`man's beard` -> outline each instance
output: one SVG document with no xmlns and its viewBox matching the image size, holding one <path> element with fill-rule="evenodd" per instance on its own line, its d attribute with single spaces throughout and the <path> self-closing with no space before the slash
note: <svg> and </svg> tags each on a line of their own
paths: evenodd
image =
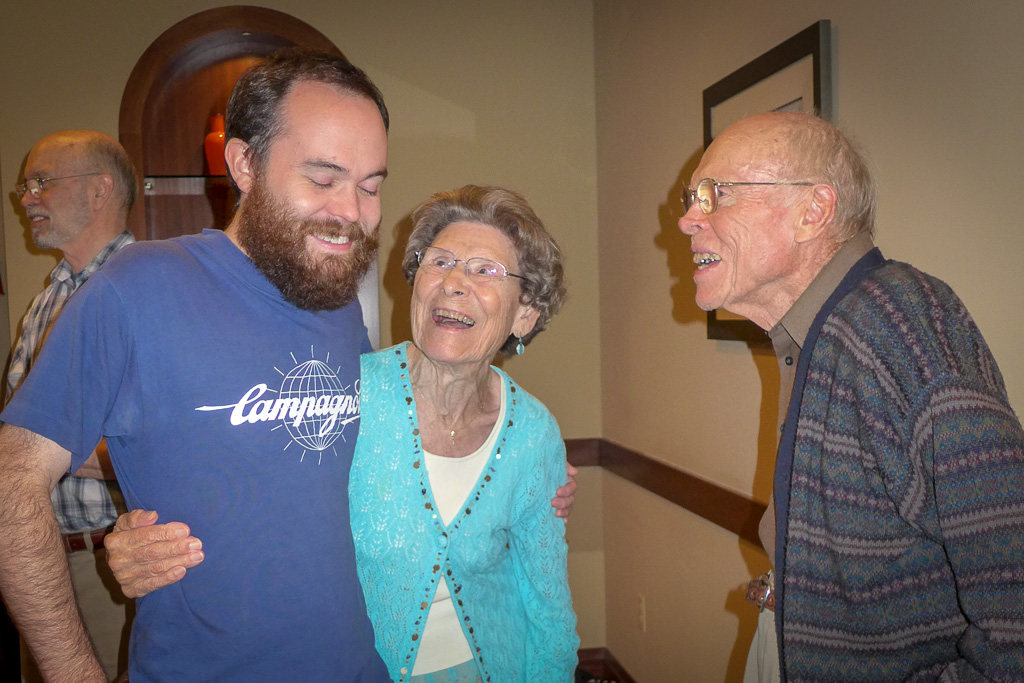
<svg viewBox="0 0 1024 683">
<path fill-rule="evenodd" d="M 259 271 L 279 290 L 285 299 L 300 309 L 313 310 L 333 310 L 348 304 L 356 298 L 360 281 L 375 259 L 379 241 L 376 228 L 369 230 L 361 223 L 344 223 L 321 219 L 298 219 L 289 207 L 271 194 L 261 177 L 257 177 L 254 186 L 240 209 L 238 238 L 241 245 Z M 350 239 L 348 252 L 337 255 L 312 255 L 306 250 L 305 239 L 306 235 L 339 236 L 345 234 Z"/>
</svg>

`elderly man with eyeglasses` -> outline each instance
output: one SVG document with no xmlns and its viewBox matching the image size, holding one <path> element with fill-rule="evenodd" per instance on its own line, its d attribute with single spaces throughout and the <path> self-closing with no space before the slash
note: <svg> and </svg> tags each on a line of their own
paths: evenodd
<svg viewBox="0 0 1024 683">
<path fill-rule="evenodd" d="M 1024 680 L 1024 432 L 1010 405 L 996 362 L 966 308 L 946 284 L 906 264 L 885 259 L 872 242 L 876 197 L 865 163 L 846 138 L 830 124 L 808 115 L 775 113 L 747 118 L 727 129 L 708 148 L 682 197 L 686 210 L 678 225 L 692 240 L 698 305 L 705 310 L 720 308 L 745 316 L 769 332 L 781 368 L 780 437 L 772 501 L 759 530 L 775 574 L 751 582 L 748 598 L 763 609 L 748 664 L 747 680 L 855 681 L 958 680 Z"/>
<path fill-rule="evenodd" d="M 10 400 L 28 374 L 54 320 L 70 297 L 116 252 L 135 240 L 126 228 L 128 215 L 137 195 L 138 180 L 131 162 L 121 145 L 109 136 L 95 131 L 60 131 L 41 139 L 29 153 L 22 182 L 16 185 L 16 193 L 30 223 L 33 241 L 39 248 L 60 250 L 64 256 L 51 273 L 49 285 L 36 296 L 23 320 L 7 374 L 5 401 Z M 128 638 L 134 606 L 116 584 L 105 561 L 103 539 L 125 507 L 103 443 L 76 473 L 63 476 L 50 496 L 57 516 L 79 607 L 108 679 L 126 670 Z M 23 655 L 23 668 L 32 669 Z"/>
</svg>

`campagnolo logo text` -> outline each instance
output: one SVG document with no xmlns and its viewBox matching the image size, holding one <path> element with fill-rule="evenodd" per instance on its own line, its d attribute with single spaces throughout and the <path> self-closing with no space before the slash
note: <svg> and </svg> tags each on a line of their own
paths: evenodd
<svg viewBox="0 0 1024 683">
<path fill-rule="evenodd" d="M 291 438 L 285 449 L 294 442 L 304 449 L 300 461 L 304 459 L 307 450 L 318 452 L 318 462 L 322 461 L 323 452 L 331 447 L 339 437 L 345 440 L 344 433 L 346 426 L 360 418 L 359 379 L 352 385 L 344 386 L 327 362 L 311 359 L 301 363 L 291 354 L 296 366 L 287 373 L 275 368 L 283 377 L 279 390 L 272 389 L 265 383 L 256 384 L 242 395 L 236 403 L 226 405 L 197 407 L 197 411 L 230 410 L 229 421 L 232 426 L 265 422 L 276 423 L 273 430 L 285 427 Z"/>
</svg>

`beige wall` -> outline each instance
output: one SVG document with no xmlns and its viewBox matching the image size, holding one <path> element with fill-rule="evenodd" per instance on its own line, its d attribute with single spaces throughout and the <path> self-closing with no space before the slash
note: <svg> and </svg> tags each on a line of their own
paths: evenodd
<svg viewBox="0 0 1024 683">
<path fill-rule="evenodd" d="M 595 7 L 603 436 L 764 501 L 771 487 L 778 375 L 771 356 L 753 353 L 743 344 L 705 340 L 704 315 L 694 307 L 689 242 L 677 232 L 678 192 L 693 171 L 702 144 L 701 93 L 704 88 L 820 18 L 833 22 L 838 117 L 867 149 L 880 186 L 878 244 L 887 256 L 907 261 L 949 282 L 967 303 L 1001 365 L 1014 406 L 1024 406 L 1024 360 L 1018 350 L 1024 319 L 1023 220 L 1015 202 L 1024 187 L 1024 85 L 1024 4 L 992 0 L 965 5 L 951 0 L 780 1 L 722 0 L 718 3 L 597 0 Z M 608 644 L 640 682 L 739 680 L 745 645 L 754 621 L 754 609 L 737 607 L 739 585 L 769 565 L 764 555 L 726 533 L 649 499 L 646 493 L 609 475 L 604 487 Z M 646 594 L 649 632 L 640 635 L 635 625 L 636 594 Z M 652 613 L 651 603 L 670 608 Z"/>
<path fill-rule="evenodd" d="M 259 4 L 284 11 L 316 27 L 368 72 L 385 93 L 392 119 L 380 266 L 386 280 L 381 293 L 382 343 L 408 338 L 408 289 L 397 273 L 396 231 L 407 236 L 409 212 L 433 192 L 469 183 L 505 185 L 525 194 L 565 251 L 570 300 L 546 332 L 522 356 L 503 366 L 552 409 L 566 437 L 591 437 L 600 435 L 600 388 L 597 292 L 597 219 L 592 6 L 589 0 L 547 1 L 464 0 L 440 3 L 268 0 Z M 11 324 L 16 325 L 58 258 L 31 248 L 26 224 L 10 189 L 20 176 L 27 150 L 44 134 L 63 128 L 91 128 L 117 136 L 118 114 L 123 87 L 137 59 L 153 40 L 180 19 L 225 2 L 132 0 L 86 3 L 58 0 L 37 13 L 6 4 L 0 14 L 0 101 L 4 106 L 0 123 L 1 178 L 7 200 L 3 207 Z M 585 647 L 604 644 L 603 560 L 600 512 L 575 524 L 571 559 Z M 581 508 L 600 506 L 600 476 L 596 473 L 581 476 L 587 490 L 580 500 Z M 7 335 L 0 326 L 0 347 L 7 347 Z"/>
<path fill-rule="evenodd" d="M 467 183 L 504 185 L 523 192 L 567 252 L 571 300 L 547 333 L 538 338 L 524 357 L 505 367 L 552 408 L 567 436 L 594 436 L 600 430 L 596 284 L 596 200 L 592 7 L 586 0 L 554 3 L 493 0 L 436 4 L 397 2 L 347 3 L 307 0 L 259 3 L 289 13 L 321 31 L 370 74 L 386 95 L 393 121 L 381 253 L 382 271 L 392 262 L 395 232 L 415 206 L 433 192 Z M 26 223 L 9 188 L 19 176 L 28 150 L 38 138 L 60 128 L 94 128 L 115 135 L 123 87 L 138 57 L 161 32 L 194 12 L 229 3 L 186 0 L 174 3 L 126 0 L 90 4 L 61 0 L 44 12 L 19 12 L 0 21 L 0 63 L 10 66 L 0 71 L 3 117 L 0 123 L 1 178 L 9 200 L 3 206 L 10 292 L 10 320 L 15 326 L 55 263 L 55 255 L 31 253 Z M 391 283 L 382 291 L 383 342 L 407 338 L 406 285 Z M 558 349 L 576 345 L 576 363 L 567 364 Z M 393 313 L 396 299 L 403 309 Z"/>
</svg>

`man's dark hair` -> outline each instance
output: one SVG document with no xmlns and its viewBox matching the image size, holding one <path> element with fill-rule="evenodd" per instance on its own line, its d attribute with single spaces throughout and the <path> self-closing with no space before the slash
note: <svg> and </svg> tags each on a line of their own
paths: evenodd
<svg viewBox="0 0 1024 683">
<path fill-rule="evenodd" d="M 324 83 L 346 93 L 367 98 L 376 104 L 381 114 L 386 132 L 389 127 L 389 115 L 381 92 L 360 68 L 356 67 L 341 55 L 301 48 L 288 48 L 276 52 L 243 73 L 234 88 L 228 103 L 226 118 L 226 139 L 237 138 L 250 145 L 246 154 L 257 167 L 262 167 L 270 147 L 281 130 L 281 104 L 296 83 L 305 82 Z M 237 193 L 238 188 L 231 179 Z"/>
</svg>

